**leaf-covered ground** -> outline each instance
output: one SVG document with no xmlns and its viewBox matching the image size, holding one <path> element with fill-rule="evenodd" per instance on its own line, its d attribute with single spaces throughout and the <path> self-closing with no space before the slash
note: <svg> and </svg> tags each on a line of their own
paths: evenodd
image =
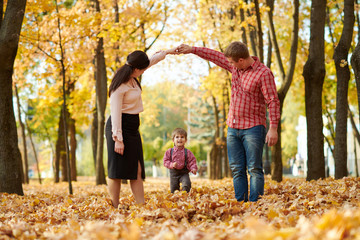
<svg viewBox="0 0 360 240">
<path fill-rule="evenodd" d="M 119 209 L 111 208 L 106 186 L 95 186 L 93 182 L 85 181 L 73 182 L 73 195 L 68 195 L 68 183 L 53 184 L 49 183 L 24 185 L 24 196 L 0 193 L 0 239 L 162 239 L 168 240 L 175 239 L 202 239 L 206 240 L 219 239 L 229 240 L 244 239 L 349 239 L 360 239 L 360 178 L 345 178 L 341 180 L 328 179 L 308 182 L 303 179 L 286 179 L 279 184 L 266 178 L 265 196 L 256 203 L 248 203 L 236 202 L 231 179 L 216 181 L 200 179 L 192 179 L 193 188 L 189 194 L 183 192 L 169 193 L 169 179 L 153 179 L 149 178 L 145 180 L 146 205 L 136 205 L 130 191 L 129 185 L 123 185 Z"/>
</svg>

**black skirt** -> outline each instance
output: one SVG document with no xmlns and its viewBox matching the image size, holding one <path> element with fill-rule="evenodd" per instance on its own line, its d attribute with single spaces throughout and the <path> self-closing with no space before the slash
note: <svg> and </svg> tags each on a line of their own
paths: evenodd
<svg viewBox="0 0 360 240">
<path fill-rule="evenodd" d="M 139 127 L 140 123 L 139 114 L 130 114 L 122 113 L 122 130 L 124 146 L 124 152 L 122 156 L 114 151 L 115 142 L 112 137 L 112 132 L 111 115 L 108 119 L 106 123 L 106 133 L 108 156 L 108 177 L 114 179 L 124 179 L 137 180 L 138 162 L 140 162 L 141 168 L 141 173 L 142 179 L 145 179 L 144 163 L 141 137 L 139 131 Z"/>
</svg>

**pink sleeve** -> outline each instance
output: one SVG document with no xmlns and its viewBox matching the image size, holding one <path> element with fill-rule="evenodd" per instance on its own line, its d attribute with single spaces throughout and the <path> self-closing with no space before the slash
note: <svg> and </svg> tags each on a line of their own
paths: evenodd
<svg viewBox="0 0 360 240">
<path fill-rule="evenodd" d="M 189 168 L 191 172 L 192 171 L 195 170 L 196 171 L 198 170 L 197 163 L 196 159 L 194 155 L 191 151 L 187 149 L 188 166 L 188 170 Z"/>
<path fill-rule="evenodd" d="M 163 158 L 164 166 L 169 169 L 172 169 L 171 164 L 170 153 L 171 149 L 168 149 L 165 153 Z"/>
<path fill-rule="evenodd" d="M 111 94 L 110 99 L 110 110 L 111 114 L 112 132 L 112 136 L 114 141 L 118 140 L 119 141 L 123 141 L 122 130 L 122 124 L 121 126 L 122 120 L 122 112 L 123 100 L 125 93 L 124 85 L 122 84 Z"/>
<path fill-rule="evenodd" d="M 161 61 L 162 60 L 164 60 L 166 56 L 166 52 L 164 51 L 160 51 L 158 52 L 153 55 L 152 56 L 150 59 L 150 63 L 148 67 L 149 68 L 154 65 Z"/>
</svg>

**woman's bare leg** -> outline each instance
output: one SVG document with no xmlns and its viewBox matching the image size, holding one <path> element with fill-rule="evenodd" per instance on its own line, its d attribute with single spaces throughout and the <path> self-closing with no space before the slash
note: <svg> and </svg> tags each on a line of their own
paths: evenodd
<svg viewBox="0 0 360 240">
<path fill-rule="evenodd" d="M 141 204 L 145 203 L 144 197 L 144 193 L 143 180 L 141 176 L 141 166 L 139 161 L 138 164 L 138 168 L 137 179 L 135 180 L 130 180 L 131 189 L 133 194 L 135 198 L 136 203 Z"/>
<path fill-rule="evenodd" d="M 108 188 L 111 200 L 114 207 L 117 208 L 119 204 L 119 200 L 121 187 L 121 179 L 114 179 L 108 178 Z"/>
</svg>

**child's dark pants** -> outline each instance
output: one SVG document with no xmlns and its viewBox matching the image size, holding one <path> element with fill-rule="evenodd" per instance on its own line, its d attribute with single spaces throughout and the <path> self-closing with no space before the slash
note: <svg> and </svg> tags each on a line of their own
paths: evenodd
<svg viewBox="0 0 360 240">
<path fill-rule="evenodd" d="M 171 193 L 173 193 L 177 190 L 180 190 L 180 182 L 182 185 L 182 191 L 184 191 L 189 192 L 191 188 L 191 183 L 189 175 L 189 170 L 187 169 L 180 169 L 182 170 L 174 169 L 170 169 L 170 187 Z"/>
</svg>

